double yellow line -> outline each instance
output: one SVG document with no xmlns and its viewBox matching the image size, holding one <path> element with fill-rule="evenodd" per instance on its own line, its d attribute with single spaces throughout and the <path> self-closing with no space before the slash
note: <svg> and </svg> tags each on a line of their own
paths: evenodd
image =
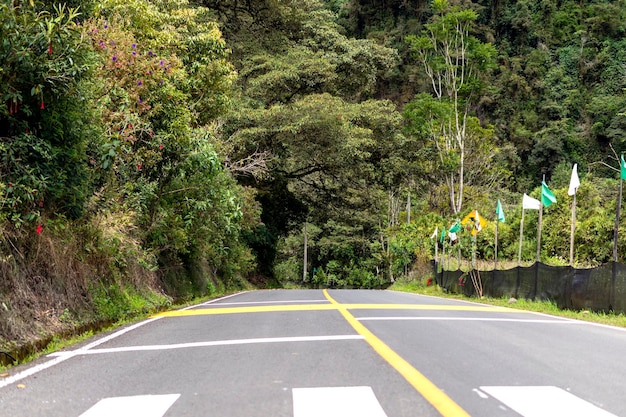
<svg viewBox="0 0 626 417">
<path fill-rule="evenodd" d="M 330 296 L 327 290 L 323 290 L 324 295 L 331 304 L 316 304 L 282 305 L 211 308 L 180 310 L 161 313 L 155 317 L 178 317 L 204 315 L 212 315 L 271 312 L 310 311 L 319 311 L 330 310 L 339 311 L 345 319 L 359 335 L 363 336 L 369 345 L 398 372 L 444 417 L 471 417 L 468 413 L 464 410 L 427 378 L 370 331 L 349 312 L 354 309 L 389 310 L 393 309 L 412 310 L 469 311 L 510 312 L 512 310 L 502 307 L 480 306 L 437 305 L 393 304 L 340 304 Z"/>
</svg>

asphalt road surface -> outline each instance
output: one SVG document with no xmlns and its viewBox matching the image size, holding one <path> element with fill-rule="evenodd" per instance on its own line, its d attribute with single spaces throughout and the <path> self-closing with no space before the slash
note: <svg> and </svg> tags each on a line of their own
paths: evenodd
<svg viewBox="0 0 626 417">
<path fill-rule="evenodd" d="M 191 416 L 214 417 L 487 417 L 491 416 L 556 417 L 626 417 L 626 330 L 468 302 L 387 291 L 341 290 L 278 290 L 245 292 L 189 308 L 166 313 L 11 370 L 11 376 L 0 377 L 0 416 L 29 417 L 156 417 Z"/>
</svg>

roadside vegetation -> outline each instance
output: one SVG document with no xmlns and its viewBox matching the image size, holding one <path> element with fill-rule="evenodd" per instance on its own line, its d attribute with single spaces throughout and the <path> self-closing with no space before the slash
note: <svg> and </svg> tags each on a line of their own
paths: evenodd
<svg viewBox="0 0 626 417">
<path fill-rule="evenodd" d="M 440 287 L 425 280 L 415 280 L 401 279 L 388 288 L 391 290 L 407 292 L 432 296 L 456 299 L 516 309 L 529 311 L 596 323 L 626 328 L 626 315 L 620 314 L 597 312 L 586 310 L 581 310 L 577 311 L 560 309 L 554 302 L 548 301 L 535 301 L 523 299 L 499 298 L 484 297 L 480 298 L 476 297 L 467 297 L 463 295 L 447 293 Z"/>
</svg>

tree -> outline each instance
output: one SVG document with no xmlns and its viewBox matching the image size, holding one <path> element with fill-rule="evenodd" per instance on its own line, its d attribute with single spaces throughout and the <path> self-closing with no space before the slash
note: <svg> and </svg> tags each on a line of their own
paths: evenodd
<svg viewBox="0 0 626 417">
<path fill-rule="evenodd" d="M 406 38 L 416 59 L 421 63 L 432 88 L 432 93 L 438 103 L 428 117 L 428 134 L 436 150 L 449 195 L 450 207 L 453 214 L 458 214 L 462 209 L 465 181 L 466 157 L 468 142 L 468 124 L 471 111 L 476 104 L 485 85 L 484 77 L 492 64 L 495 56 L 495 48 L 490 44 L 481 42 L 469 34 L 478 14 L 472 10 L 450 5 L 449 0 L 434 0 L 432 6 L 435 14 L 420 36 L 410 36 Z"/>
<path fill-rule="evenodd" d="M 102 201 L 99 210 L 113 209 L 132 213 L 137 228 L 136 233 L 146 249 L 155 254 L 163 266 L 192 269 L 199 264 L 207 263 L 212 274 L 202 274 L 202 282 L 218 274 L 226 278 L 250 267 L 250 256 L 240 239 L 240 233 L 255 222 L 243 227 L 250 217 L 259 216 L 254 205 L 247 204 L 251 193 L 236 184 L 218 156 L 214 127 L 216 120 L 229 106 L 234 69 L 228 62 L 228 49 L 208 9 L 192 7 L 185 1 L 165 0 L 159 2 L 107 0 L 98 4 L 95 17 L 86 23 L 88 35 L 94 51 L 100 58 L 100 64 L 95 70 L 100 82 L 92 88 L 105 133 L 90 151 L 96 178 L 101 187 L 97 197 Z"/>
</svg>

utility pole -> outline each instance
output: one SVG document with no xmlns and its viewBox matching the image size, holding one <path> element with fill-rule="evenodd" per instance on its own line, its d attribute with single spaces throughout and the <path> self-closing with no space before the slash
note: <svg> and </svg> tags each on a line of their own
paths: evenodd
<svg viewBox="0 0 626 417">
<path fill-rule="evenodd" d="M 303 272 L 303 282 L 307 282 L 307 275 L 308 253 L 308 244 L 307 227 L 307 223 L 306 219 L 304 224 L 303 231 L 304 241 Z"/>
</svg>

